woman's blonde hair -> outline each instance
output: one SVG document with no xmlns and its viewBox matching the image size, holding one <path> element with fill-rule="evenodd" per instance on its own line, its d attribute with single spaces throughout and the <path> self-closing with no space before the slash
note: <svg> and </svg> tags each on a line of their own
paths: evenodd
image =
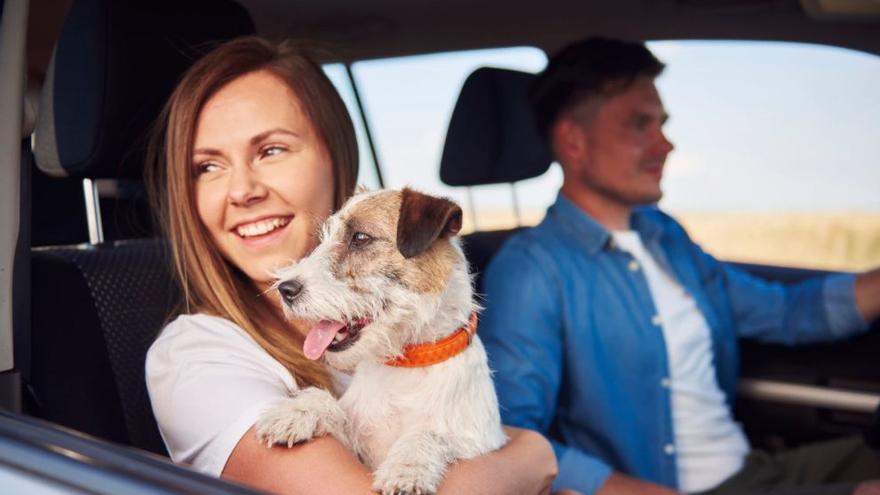
<svg viewBox="0 0 880 495">
<path fill-rule="evenodd" d="M 352 122 L 344 104 L 331 82 L 302 46 L 289 42 L 277 44 L 255 37 L 244 37 L 221 45 L 196 62 L 183 76 L 161 114 L 151 145 L 147 178 L 158 221 L 171 246 L 176 272 L 182 288 L 186 312 L 203 312 L 229 319 L 247 332 L 273 357 L 290 371 L 300 386 L 313 385 L 332 390 L 330 379 L 323 366 L 306 358 L 302 351 L 302 337 L 280 317 L 274 297 L 261 297 L 255 284 L 241 271 L 223 258 L 196 212 L 193 169 L 191 164 L 195 131 L 200 112 L 208 99 L 225 85 L 243 75 L 260 70 L 269 71 L 286 83 L 296 96 L 326 148 L 333 165 L 334 187 L 334 208 L 338 209 L 354 190 L 358 169 L 358 149 Z"/>
</svg>

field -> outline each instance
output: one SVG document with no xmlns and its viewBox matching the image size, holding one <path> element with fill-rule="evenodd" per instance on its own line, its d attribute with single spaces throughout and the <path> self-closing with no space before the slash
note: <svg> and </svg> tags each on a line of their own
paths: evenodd
<svg viewBox="0 0 880 495">
<path fill-rule="evenodd" d="M 831 270 L 846 270 L 857 271 L 880 266 L 880 212 L 826 213 L 707 213 L 673 212 L 674 216 L 683 224 L 693 239 L 718 258 L 754 263 Z M 481 211 L 476 223 L 480 230 L 509 228 L 517 224 L 511 213 L 499 211 Z M 544 211 L 527 211 L 522 214 L 524 224 L 535 224 L 543 217 Z M 464 231 L 473 230 L 473 218 L 466 213 Z"/>
</svg>

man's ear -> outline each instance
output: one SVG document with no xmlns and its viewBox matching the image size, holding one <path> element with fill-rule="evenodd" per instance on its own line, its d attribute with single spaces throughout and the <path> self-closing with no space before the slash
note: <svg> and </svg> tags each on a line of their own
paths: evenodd
<svg viewBox="0 0 880 495">
<path fill-rule="evenodd" d="M 571 162 L 580 160 L 586 153 L 586 148 L 587 144 L 584 130 L 580 124 L 571 118 L 562 117 L 551 127 L 551 143 L 552 149 L 557 158 L 561 162 Z"/>
<path fill-rule="evenodd" d="M 457 204 L 447 199 L 432 196 L 405 188 L 401 192 L 401 203 L 397 228 L 397 248 L 405 258 L 410 258 L 423 252 L 437 239 L 455 235 L 460 231 L 462 224 L 462 210 Z"/>
</svg>

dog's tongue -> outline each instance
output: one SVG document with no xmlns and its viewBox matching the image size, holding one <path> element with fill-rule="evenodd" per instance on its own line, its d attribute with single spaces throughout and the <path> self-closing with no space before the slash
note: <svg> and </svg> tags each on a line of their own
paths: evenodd
<svg viewBox="0 0 880 495">
<path fill-rule="evenodd" d="M 345 323 L 323 320 L 311 328 L 306 337 L 303 347 L 304 354 L 308 359 L 313 360 L 319 359 L 333 340 L 337 332 L 345 327 Z"/>
</svg>

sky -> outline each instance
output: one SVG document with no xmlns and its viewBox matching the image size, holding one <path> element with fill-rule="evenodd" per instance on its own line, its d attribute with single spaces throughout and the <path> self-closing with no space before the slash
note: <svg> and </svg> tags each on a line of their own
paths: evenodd
<svg viewBox="0 0 880 495">
<path fill-rule="evenodd" d="M 669 115 L 666 133 L 676 147 L 667 162 L 661 206 L 674 212 L 747 212 L 758 211 L 803 212 L 880 211 L 880 57 L 844 49 L 814 45 L 769 42 L 662 41 L 647 45 L 668 66 L 656 82 Z M 461 84 L 471 71 L 484 65 L 537 72 L 547 63 L 543 51 L 524 47 L 397 58 L 356 63 L 353 68 L 388 187 L 414 186 L 429 192 L 448 195 L 468 206 L 472 197 L 476 208 L 509 208 L 512 200 L 509 185 L 476 187 L 469 198 L 463 188 L 449 188 L 439 181 L 438 172 L 444 134 Z M 523 209 L 543 209 L 554 200 L 561 182 L 561 171 L 555 164 L 544 176 L 516 184 L 517 197 Z M 362 183 L 374 187 L 376 182 L 358 115 L 353 111 L 361 141 Z M 352 110 L 355 103 L 341 67 L 326 68 Z"/>
</svg>

